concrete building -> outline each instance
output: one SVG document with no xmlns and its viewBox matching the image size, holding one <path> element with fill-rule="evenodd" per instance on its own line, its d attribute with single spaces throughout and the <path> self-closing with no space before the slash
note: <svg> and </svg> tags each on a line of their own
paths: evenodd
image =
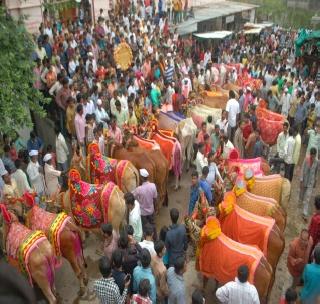
<svg viewBox="0 0 320 304">
<path fill-rule="evenodd" d="M 17 18 L 23 15 L 27 16 L 25 23 L 28 30 L 32 33 L 37 33 L 40 24 L 43 20 L 44 6 L 43 4 L 47 2 L 60 4 L 58 3 L 71 2 L 68 0 L 4 0 L 0 0 L 6 7 L 12 16 Z M 91 16 L 95 15 L 95 21 L 99 13 L 100 9 L 102 8 L 106 15 L 109 8 L 109 0 L 80 0 L 78 1 L 74 0 L 74 6 L 65 9 L 58 12 L 58 17 L 65 21 L 74 19 L 79 13 L 79 5 L 86 5 L 90 8 Z"/>
<path fill-rule="evenodd" d="M 179 35 L 185 35 L 198 32 L 205 32 L 226 30 L 231 31 L 237 31 L 241 29 L 246 22 L 254 23 L 257 5 L 237 2 L 216 0 L 193 0 L 195 18 L 191 18 L 177 26 Z"/>
<path fill-rule="evenodd" d="M 318 0 L 287 0 L 287 6 L 291 8 L 303 9 L 308 10 L 320 10 L 320 1 Z"/>
</svg>

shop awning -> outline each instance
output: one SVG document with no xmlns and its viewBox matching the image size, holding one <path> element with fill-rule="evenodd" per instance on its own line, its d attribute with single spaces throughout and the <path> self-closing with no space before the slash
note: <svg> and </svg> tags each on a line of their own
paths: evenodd
<svg viewBox="0 0 320 304">
<path fill-rule="evenodd" d="M 253 29 L 245 30 L 244 29 L 244 34 L 247 35 L 252 35 L 256 34 L 256 35 L 260 34 L 260 33 L 262 29 L 263 28 L 251 28 Z"/>
<path fill-rule="evenodd" d="M 275 24 L 271 23 L 250 23 L 248 22 L 244 24 L 244 28 L 247 29 L 259 28 L 263 29 L 271 27 Z"/>
<path fill-rule="evenodd" d="M 233 34 L 233 32 L 231 31 L 212 31 L 214 32 L 200 33 L 195 33 L 194 36 L 201 39 L 223 39 Z"/>
</svg>

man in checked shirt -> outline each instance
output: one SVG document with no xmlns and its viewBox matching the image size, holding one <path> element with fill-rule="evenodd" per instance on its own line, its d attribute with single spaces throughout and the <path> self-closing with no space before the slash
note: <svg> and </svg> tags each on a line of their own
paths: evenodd
<svg viewBox="0 0 320 304">
<path fill-rule="evenodd" d="M 96 294 L 99 299 L 101 304 L 124 304 L 126 300 L 128 289 L 129 284 L 130 286 L 130 277 L 125 277 L 125 287 L 121 296 L 119 288 L 112 276 L 112 266 L 111 262 L 108 257 L 104 256 L 99 260 L 99 269 L 102 275 L 101 279 L 95 281 L 94 286 L 94 290 Z"/>
</svg>

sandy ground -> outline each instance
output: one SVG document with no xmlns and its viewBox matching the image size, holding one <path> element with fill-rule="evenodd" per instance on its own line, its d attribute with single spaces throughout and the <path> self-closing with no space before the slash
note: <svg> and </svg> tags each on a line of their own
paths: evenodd
<svg viewBox="0 0 320 304">
<path fill-rule="evenodd" d="M 99 277 L 98 264 L 99 257 L 96 253 L 96 249 L 100 246 L 101 242 L 100 238 L 92 234 L 86 240 L 84 253 L 88 265 L 89 285 L 89 292 L 81 299 L 76 295 L 79 288 L 78 282 L 69 264 L 65 260 L 62 267 L 57 271 L 56 278 L 56 285 L 58 293 L 60 297 L 60 303 L 99 303 L 92 293 L 92 287 L 94 280 Z M 278 303 L 281 295 L 290 284 L 291 280 L 286 267 L 286 261 L 289 243 L 294 237 L 298 235 L 300 230 L 306 226 L 301 217 L 301 211 L 302 207 L 298 205 L 299 185 L 298 176 L 300 169 L 296 168 L 294 179 L 292 186 L 291 199 L 289 205 L 287 220 L 287 226 L 285 232 L 286 246 L 279 263 L 277 269 L 275 282 L 270 297 L 269 303 Z M 169 195 L 169 208 L 163 207 L 160 211 L 156 221 L 158 230 L 164 225 L 170 225 L 170 221 L 169 212 L 170 208 L 175 207 L 180 211 L 182 215 L 186 214 L 189 199 L 190 173 L 184 172 L 181 181 L 181 187 L 177 192 L 173 191 L 174 180 L 172 176 L 168 185 Z M 191 258 L 188 263 L 188 269 L 185 278 L 188 303 L 190 303 L 191 295 L 196 286 L 202 286 L 202 280 L 201 275 L 196 272 L 194 266 L 194 260 Z M 216 303 L 214 295 L 214 283 L 209 281 L 206 292 L 207 303 Z"/>
</svg>

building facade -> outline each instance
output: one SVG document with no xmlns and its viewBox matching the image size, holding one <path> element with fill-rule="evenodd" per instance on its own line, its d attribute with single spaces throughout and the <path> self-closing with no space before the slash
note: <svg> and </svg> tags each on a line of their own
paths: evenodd
<svg viewBox="0 0 320 304">
<path fill-rule="evenodd" d="M 79 8 L 83 5 L 90 8 L 89 9 L 92 18 L 96 19 L 99 14 L 100 8 L 104 10 L 106 16 L 109 9 L 109 0 L 82 0 L 78 1 L 74 0 L 2 0 L 2 4 L 4 4 L 12 17 L 17 18 L 21 16 L 26 16 L 25 25 L 29 32 L 33 33 L 37 33 L 39 28 L 40 23 L 44 21 L 44 11 L 45 3 L 49 2 L 53 4 L 58 4 L 69 3 L 68 8 L 63 9 L 58 12 L 56 17 L 64 21 L 72 20 L 79 15 Z"/>
</svg>

